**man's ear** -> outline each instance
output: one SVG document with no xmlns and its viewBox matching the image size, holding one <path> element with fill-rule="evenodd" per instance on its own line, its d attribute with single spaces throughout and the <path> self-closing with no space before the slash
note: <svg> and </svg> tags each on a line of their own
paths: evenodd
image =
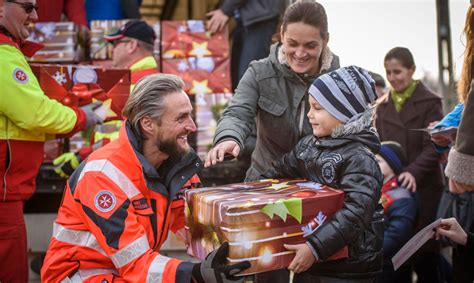
<svg viewBox="0 0 474 283">
<path fill-rule="evenodd" d="M 156 124 L 149 116 L 145 116 L 139 121 L 142 131 L 143 135 L 147 138 L 152 135 L 154 128 L 155 126 L 156 128 Z"/>
<path fill-rule="evenodd" d="M 138 41 L 134 39 L 130 40 L 130 41 L 127 46 L 128 53 L 131 54 L 135 52 L 138 48 L 139 47 L 138 45 Z"/>
</svg>

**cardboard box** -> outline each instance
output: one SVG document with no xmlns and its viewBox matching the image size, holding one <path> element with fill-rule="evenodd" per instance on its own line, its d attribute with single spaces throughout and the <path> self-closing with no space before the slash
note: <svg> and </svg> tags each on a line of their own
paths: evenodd
<svg viewBox="0 0 474 283">
<path fill-rule="evenodd" d="M 42 89 L 47 96 L 56 100 L 67 106 L 74 106 L 78 107 L 86 105 L 98 100 L 103 101 L 103 105 L 98 109 L 95 112 L 106 120 L 112 120 L 123 119 L 121 113 L 130 92 L 130 71 L 127 69 L 106 69 L 93 66 L 83 65 L 59 65 L 31 64 L 32 69 Z"/>
<path fill-rule="evenodd" d="M 297 244 L 306 242 L 305 237 L 315 231 L 342 207 L 344 199 L 343 192 L 316 183 L 303 180 L 271 180 L 232 184 L 223 186 L 188 190 L 185 194 L 186 204 L 186 235 L 189 254 L 201 259 L 225 241 L 229 242 L 230 249 L 228 258 L 229 264 L 249 260 L 252 266 L 240 275 L 244 275 L 286 268 L 294 257 L 294 253 L 285 249 L 283 244 Z M 348 251 L 346 246 L 329 259 L 336 259 L 348 257 Z"/>
</svg>

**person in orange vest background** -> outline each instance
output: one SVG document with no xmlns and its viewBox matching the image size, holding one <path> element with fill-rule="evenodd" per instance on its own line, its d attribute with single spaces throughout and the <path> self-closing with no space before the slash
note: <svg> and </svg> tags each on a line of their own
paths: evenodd
<svg viewBox="0 0 474 283">
<path fill-rule="evenodd" d="M 113 66 L 119 68 L 131 70 L 131 83 L 132 81 L 131 91 L 133 89 L 138 80 L 147 75 L 153 74 L 158 72 L 158 64 L 153 56 L 154 44 L 156 37 L 154 29 L 144 21 L 140 20 L 131 20 L 122 26 L 116 33 L 105 36 L 105 39 L 113 45 Z M 67 152 L 56 158 L 53 162 L 57 174 L 65 178 L 69 177 L 72 173 L 87 156 L 95 149 L 99 148 L 113 140 L 118 138 L 118 133 L 121 123 L 115 120 L 115 125 L 109 122 L 107 128 L 117 127 L 117 131 L 108 131 L 106 134 L 99 129 L 95 132 L 92 145 L 82 148 L 77 152 Z"/>
<path fill-rule="evenodd" d="M 63 196 L 63 200 L 54 224 L 53 233 L 41 273 L 41 282 L 192 282 L 243 282 L 243 277 L 233 276 L 250 266 L 249 261 L 231 265 L 225 264 L 228 253 L 228 243 L 223 244 L 200 263 L 187 262 L 161 255 L 159 251 L 170 230 L 180 235 L 184 228 L 184 214 L 183 185 L 202 168 L 202 163 L 187 141 L 188 135 L 197 130 L 192 117 L 192 106 L 189 98 L 183 90 L 184 83 L 178 76 L 166 74 L 153 74 L 143 78 L 137 83 L 124 108 L 123 115 L 127 118 L 120 130 L 119 138 L 92 153 L 74 172 L 69 179 Z"/>
<path fill-rule="evenodd" d="M 1 6 L 3 11 L 0 21 L 0 84 L 2 91 L 0 98 L 0 251 L 0 282 L 28 282 L 26 229 L 23 217 L 23 208 L 25 201 L 29 199 L 35 190 L 35 181 L 44 155 L 43 146 L 47 138 L 57 135 L 69 135 L 92 126 L 103 121 L 92 110 L 99 105 L 93 104 L 80 108 L 69 108 L 54 100 L 50 99 L 44 94 L 26 59 L 42 48 L 42 45 L 26 41 L 29 35 L 27 25 L 37 20 L 37 6 L 35 0 L 5 0 Z"/>
</svg>

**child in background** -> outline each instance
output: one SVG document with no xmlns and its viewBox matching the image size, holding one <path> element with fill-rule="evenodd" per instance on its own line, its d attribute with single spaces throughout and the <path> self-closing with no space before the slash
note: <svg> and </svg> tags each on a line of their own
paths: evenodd
<svg viewBox="0 0 474 283">
<path fill-rule="evenodd" d="M 309 99 L 310 109 L 307 115 L 313 129 L 313 135 L 309 135 L 301 139 L 293 150 L 286 154 L 267 171 L 262 175 L 267 178 L 283 177 L 288 178 L 304 178 L 345 191 L 344 206 L 307 237 L 307 242 L 299 245 L 284 245 L 287 249 L 297 253 L 288 268 L 296 273 L 295 277 L 296 283 L 298 274 L 307 270 L 322 282 L 359 282 L 373 282 L 377 274 L 382 270 L 383 212 L 380 200 L 383 177 L 375 157 L 380 148 L 380 142 L 376 133 L 372 127 L 373 109 L 371 105 L 376 98 L 374 81 L 366 70 L 355 66 L 350 66 L 322 75 L 313 82 L 309 89 Z M 349 258 L 333 261 L 325 260 L 345 246 L 349 247 Z"/>
<path fill-rule="evenodd" d="M 398 143 L 391 141 L 382 142 L 380 151 L 376 158 L 380 166 L 384 179 L 384 183 L 382 187 L 382 204 L 384 208 L 384 221 L 385 227 L 383 245 L 384 262 L 383 273 L 378 276 L 377 282 L 389 283 L 392 282 L 410 282 L 411 272 L 406 272 L 402 265 L 401 270 L 394 271 L 391 259 L 405 243 L 409 240 L 413 233 L 417 214 L 417 203 L 413 194 L 406 188 L 401 186 L 397 179 L 399 173 L 401 173 L 406 162 L 406 155 L 404 150 Z"/>
</svg>

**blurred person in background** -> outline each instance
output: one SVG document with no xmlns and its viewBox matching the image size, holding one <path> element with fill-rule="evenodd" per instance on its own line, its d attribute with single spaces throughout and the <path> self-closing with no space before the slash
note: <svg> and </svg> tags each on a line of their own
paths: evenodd
<svg viewBox="0 0 474 283">
<path fill-rule="evenodd" d="M 420 199 L 418 230 L 426 226 L 435 220 L 439 202 L 443 189 L 443 177 L 439 161 L 440 157 L 433 148 L 429 135 L 422 131 L 412 130 L 427 128 L 431 122 L 440 120 L 442 116 L 442 106 L 440 97 L 427 88 L 423 82 L 412 79 L 416 68 L 412 53 L 405 47 L 395 47 L 386 54 L 384 61 L 386 76 L 391 86 L 390 91 L 381 98 L 377 111 L 376 127 L 382 141 L 392 140 L 398 143 L 405 149 L 407 156 L 407 164 L 399 175 L 398 179 L 401 185 L 418 194 Z M 413 259 L 414 263 L 414 269 L 417 273 L 419 282 L 441 282 L 442 278 L 440 247 L 436 241 L 431 240 L 418 251 Z"/>
<path fill-rule="evenodd" d="M 380 74 L 372 72 L 370 72 L 371 75 L 375 82 L 376 92 L 378 97 L 381 97 L 386 91 L 386 84 L 385 80 Z"/>
<path fill-rule="evenodd" d="M 383 272 L 377 278 L 376 282 L 387 283 L 408 282 L 411 277 L 411 267 L 404 265 L 394 272 L 392 258 L 405 243 L 409 240 L 413 233 L 416 221 L 418 205 L 414 196 L 408 189 L 400 185 L 398 180 L 398 176 L 402 171 L 403 167 L 406 163 L 406 155 L 404 150 L 398 143 L 391 141 L 386 141 L 381 143 L 381 149 L 376 158 L 380 166 L 384 179 L 381 201 L 384 208 L 384 228 L 383 251 L 384 257 Z"/>
<path fill-rule="evenodd" d="M 217 10 L 212 11 L 207 14 L 209 18 L 207 25 L 210 32 L 214 33 L 219 32 L 226 28 L 229 19 L 233 17 L 237 24 L 232 36 L 231 68 L 232 88 L 234 91 L 249 65 L 252 61 L 266 58 L 269 54 L 273 35 L 277 30 L 279 19 L 285 8 L 285 0 L 279 0 L 244 1 L 238 0 L 224 0 Z"/>
<path fill-rule="evenodd" d="M 133 19 L 137 19 L 141 18 L 139 7 L 139 0 L 106 0 L 108 1 L 100 0 L 85 0 L 85 7 L 87 18 L 87 20 L 89 23 L 94 20 L 112 20 Z"/>
</svg>

